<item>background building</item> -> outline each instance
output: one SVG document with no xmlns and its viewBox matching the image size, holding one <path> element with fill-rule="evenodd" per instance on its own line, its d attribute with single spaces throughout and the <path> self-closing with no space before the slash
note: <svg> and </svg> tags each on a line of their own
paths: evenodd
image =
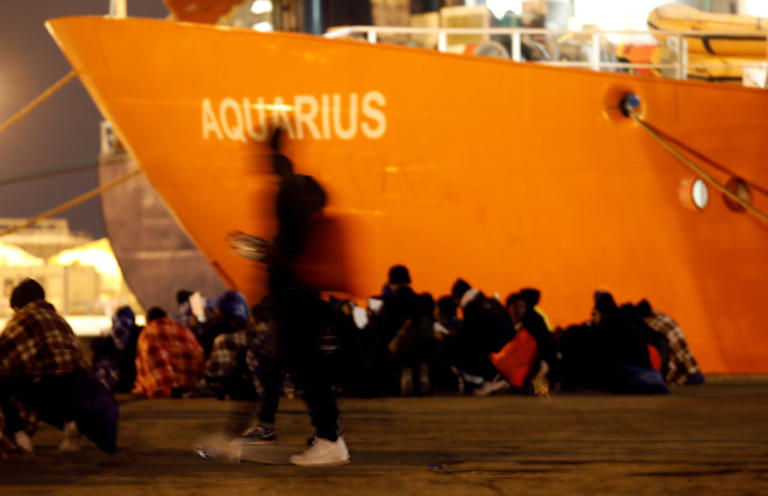
<svg viewBox="0 0 768 496">
<path fill-rule="evenodd" d="M 8 301 L 13 287 L 25 278 L 30 277 L 41 283 L 45 290 L 47 298 L 63 315 L 85 315 L 110 316 L 121 305 L 130 305 L 138 312 L 142 311 L 139 304 L 125 283 L 109 242 L 106 238 L 94 241 L 85 234 L 69 232 L 66 219 L 49 219 L 4 238 L 0 248 L 0 282 L 3 291 L 0 297 L 0 318 L 8 318 L 12 313 Z M 0 224 L 9 227 L 21 223 L 23 219 L 1 219 Z"/>
</svg>

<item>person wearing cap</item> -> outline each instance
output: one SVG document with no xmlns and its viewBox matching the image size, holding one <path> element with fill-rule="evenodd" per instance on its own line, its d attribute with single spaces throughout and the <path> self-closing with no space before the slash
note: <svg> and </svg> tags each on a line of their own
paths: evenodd
<svg viewBox="0 0 768 496">
<path fill-rule="evenodd" d="M 401 333 L 408 322 L 416 323 L 420 322 L 421 308 L 418 296 L 411 287 L 411 279 L 409 271 L 406 266 L 399 264 L 390 267 L 386 284 L 382 287 L 381 306 L 379 312 L 371 314 L 371 327 L 376 343 L 375 347 L 376 351 L 375 361 L 378 375 L 379 388 L 388 393 L 393 393 L 411 390 L 413 386 L 408 384 L 407 373 L 403 375 L 400 365 L 394 355 L 396 347 L 398 333 Z M 391 378 L 397 374 L 400 378 L 400 387 L 396 388 Z"/>
<path fill-rule="evenodd" d="M 384 347 L 388 346 L 391 341 L 409 318 L 418 316 L 419 302 L 418 297 L 411 287 L 411 279 L 408 269 L 403 265 L 395 265 L 390 268 L 388 274 L 388 281 L 382 292 L 382 307 L 375 319 L 375 329 L 378 340 Z"/>
</svg>

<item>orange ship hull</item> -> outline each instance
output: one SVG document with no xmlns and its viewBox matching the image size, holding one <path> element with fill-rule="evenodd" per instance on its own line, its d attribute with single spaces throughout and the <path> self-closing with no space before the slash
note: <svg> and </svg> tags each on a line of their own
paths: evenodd
<svg viewBox="0 0 768 496">
<path fill-rule="evenodd" d="M 542 304 L 554 325 L 563 325 L 588 319 L 594 289 L 610 289 L 620 302 L 647 297 L 654 306 L 678 319 L 693 350 L 706 372 L 768 372 L 768 345 L 763 306 L 768 290 L 768 228 L 746 214 L 730 211 L 718 193 L 702 211 L 687 208 L 679 192 L 693 174 L 616 109 L 620 96 L 630 90 L 642 98 L 645 121 L 756 186 L 767 184 L 768 93 L 756 90 L 557 68 L 294 34 L 265 34 L 244 30 L 140 19 L 70 18 L 49 21 L 49 28 L 101 110 L 193 240 L 226 281 L 254 301 L 265 292 L 265 268 L 232 252 L 226 236 L 235 229 L 271 239 L 274 185 L 266 158 L 264 124 L 288 127 L 287 153 L 299 171 L 318 177 L 329 193 L 328 215 L 335 227 L 330 262 L 346 261 L 341 271 L 349 293 L 361 297 L 377 293 L 390 265 L 403 262 L 411 269 L 415 289 L 444 295 L 457 275 L 490 294 L 533 285 L 543 290 Z M 768 201 L 753 189 L 755 207 L 765 209 Z M 724 181 L 731 175 L 709 167 L 715 177 Z"/>
</svg>

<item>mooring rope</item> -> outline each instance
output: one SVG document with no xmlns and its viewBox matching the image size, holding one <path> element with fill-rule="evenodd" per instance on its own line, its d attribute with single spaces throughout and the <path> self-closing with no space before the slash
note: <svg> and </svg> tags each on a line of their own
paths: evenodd
<svg viewBox="0 0 768 496">
<path fill-rule="evenodd" d="M 57 91 L 76 76 L 75 71 L 70 71 L 68 74 L 59 80 L 44 91 L 37 97 L 24 107 L 18 111 L 0 125 L 0 134 L 15 122 L 53 95 Z"/>
<path fill-rule="evenodd" d="M 91 159 L 87 161 L 82 161 L 77 165 L 61 168 L 51 169 L 44 171 L 34 173 L 15 176 L 0 179 L 0 186 L 3 186 L 36 179 L 40 179 L 84 170 L 93 169 L 124 163 L 123 157 L 111 157 L 104 159 Z"/>
<path fill-rule="evenodd" d="M 756 208 L 749 202 L 744 200 L 719 182 L 682 154 L 666 140 L 647 124 L 643 121 L 636 111 L 632 111 L 629 115 L 645 131 L 664 148 L 704 180 L 728 197 L 750 212 L 768 225 L 768 215 Z"/>
<path fill-rule="evenodd" d="M 141 173 L 142 172 L 138 169 L 117 178 L 110 182 L 92 190 L 69 201 L 43 213 L 20 224 L 0 232 L 0 237 L 16 232 L 32 225 L 43 219 L 53 216 L 80 204 L 104 192 Z"/>
</svg>

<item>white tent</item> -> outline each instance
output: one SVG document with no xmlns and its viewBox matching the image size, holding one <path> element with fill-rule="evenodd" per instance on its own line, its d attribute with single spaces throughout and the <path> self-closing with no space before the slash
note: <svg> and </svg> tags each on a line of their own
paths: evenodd
<svg viewBox="0 0 768 496">
<path fill-rule="evenodd" d="M 119 291 L 122 286 L 122 274 L 120 268 L 107 238 L 104 238 L 70 249 L 59 252 L 58 254 L 48 259 L 48 263 L 52 265 L 75 265 L 92 266 L 100 275 L 105 286 L 104 289 L 115 291 Z"/>
<path fill-rule="evenodd" d="M 42 266 L 44 263 L 43 259 L 35 256 L 20 248 L 2 243 L 0 243 L 0 266 Z"/>
</svg>

